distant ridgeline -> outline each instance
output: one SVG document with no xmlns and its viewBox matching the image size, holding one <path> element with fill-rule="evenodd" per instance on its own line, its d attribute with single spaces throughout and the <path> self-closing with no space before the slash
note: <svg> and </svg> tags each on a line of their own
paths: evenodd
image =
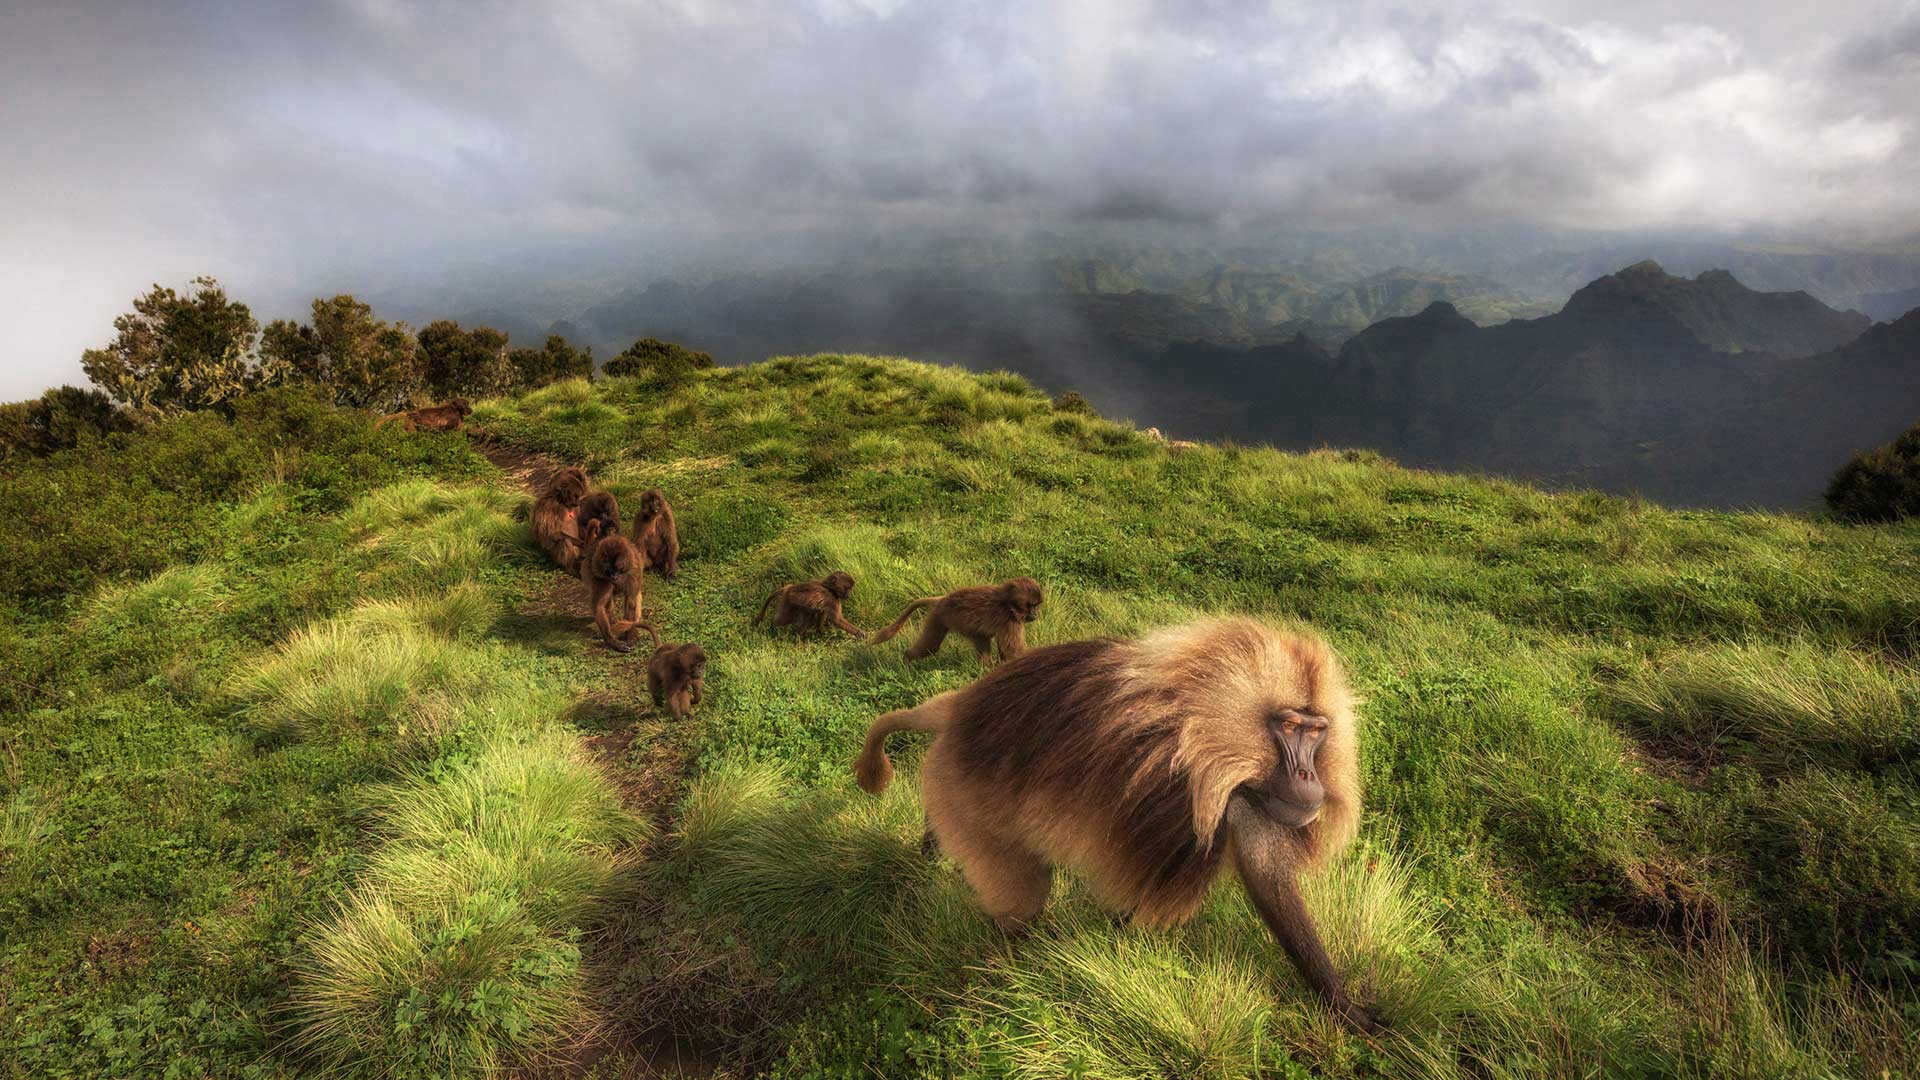
<svg viewBox="0 0 1920 1080">
<path fill-rule="evenodd" d="M 1885 442 L 1920 420 L 1920 310 L 1878 326 L 1859 313 L 1835 311 L 1806 294 L 1750 291 L 1723 270 L 1684 280 L 1643 262 L 1585 286 L 1555 315 L 1482 328 L 1445 303 L 1370 326 L 1332 354 L 1304 336 L 1284 345 L 1238 350 L 1196 345 L 1166 349 L 1156 363 L 1166 424 L 1170 429 L 1298 447 L 1324 444 L 1373 446 L 1411 465 L 1482 470 L 1540 481 L 1639 493 L 1670 503 L 1721 506 L 1804 507 L 1814 503 L 1836 463 L 1864 448 Z"/>
<path fill-rule="evenodd" d="M 1489 279 L 1398 270 L 1333 286 L 1276 273 L 1221 269 L 1157 292 L 1091 261 L 985 283 L 932 275 L 826 275 L 801 282 L 739 277 L 693 286 L 665 280 L 590 309 L 566 328 L 592 341 L 622 341 L 640 333 L 697 342 L 728 363 L 774 354 L 849 349 L 1018 371 L 1053 389 L 1076 388 L 1104 412 L 1188 438 L 1240 440 L 1296 449 L 1325 445 L 1374 447 L 1412 466 L 1482 470 L 1554 485 L 1589 486 L 1684 505 L 1787 508 L 1813 507 L 1832 472 L 1854 452 L 1884 443 L 1920 420 L 1920 312 L 1877 326 L 1864 314 L 1832 309 L 1806 292 L 1758 292 L 1721 269 L 1682 279 L 1649 260 L 1591 282 L 1553 314 Z M 1876 311 L 1904 297 L 1876 293 Z"/>
</svg>

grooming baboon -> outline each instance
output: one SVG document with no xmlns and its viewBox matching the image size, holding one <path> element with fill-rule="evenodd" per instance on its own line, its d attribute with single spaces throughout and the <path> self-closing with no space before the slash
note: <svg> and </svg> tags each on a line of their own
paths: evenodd
<svg viewBox="0 0 1920 1080">
<path fill-rule="evenodd" d="M 759 626 L 771 605 L 778 601 L 773 620 L 775 627 L 792 625 L 796 633 L 823 632 L 828 622 L 856 637 L 865 637 L 865 632 L 843 617 L 842 606 L 856 584 L 853 577 L 844 571 L 834 571 L 821 580 L 786 584 L 773 591 L 767 598 L 753 621 L 754 626 Z"/>
<path fill-rule="evenodd" d="M 996 645 L 1002 661 L 1025 651 L 1024 624 L 1035 620 L 1043 600 L 1041 586 L 1031 578 L 1019 577 L 995 586 L 981 586 L 958 589 L 944 595 L 913 600 L 896 621 L 876 634 L 872 640 L 877 643 L 889 640 L 902 630 L 913 613 L 923 607 L 931 607 L 920 635 L 905 653 L 908 659 L 919 659 L 937 651 L 950 631 L 965 637 L 972 643 L 982 664 L 991 664 L 989 645 Z"/>
<path fill-rule="evenodd" d="M 610 491 L 600 490 L 587 495 L 580 501 L 575 515 L 576 523 L 583 547 L 591 548 L 601 536 L 620 533 L 620 520 L 617 499 Z"/>
<path fill-rule="evenodd" d="M 375 428 L 398 422 L 403 429 L 411 431 L 422 430 L 448 432 L 460 429 L 466 416 L 471 415 L 472 409 L 465 398 L 457 398 L 438 406 L 417 409 L 386 415 L 376 421 Z"/>
<path fill-rule="evenodd" d="M 577 574 L 584 549 L 576 518 L 578 506 L 587 494 L 588 482 L 586 473 L 578 467 L 569 467 L 554 474 L 546 490 L 535 503 L 531 515 L 531 526 L 536 543 L 568 574 Z"/>
<path fill-rule="evenodd" d="M 678 560 L 680 546 L 673 511 L 662 492 L 656 489 L 643 493 L 633 527 L 633 540 L 647 558 L 649 565 L 671 581 L 677 574 Z"/>
<path fill-rule="evenodd" d="M 655 646 L 648 668 L 649 691 L 656 708 L 667 706 L 676 721 L 684 720 L 692 706 L 699 704 L 702 697 L 706 659 L 703 647 L 689 643 L 676 646 L 663 644 L 655 627 L 650 622 L 642 621 L 636 625 L 647 630 Z"/>
<path fill-rule="evenodd" d="M 589 589 L 591 608 L 596 626 L 604 642 L 616 651 L 629 652 L 633 646 L 629 640 L 641 616 L 644 560 L 637 548 L 625 537 L 616 532 L 598 538 L 581 561 L 580 576 Z M 623 619 L 615 619 L 613 608 L 616 598 L 621 601 L 625 613 Z"/>
<path fill-rule="evenodd" d="M 930 834 L 959 864 L 984 910 L 1005 931 L 1022 931 L 1044 908 L 1055 863 L 1085 874 L 1100 904 L 1149 927 L 1179 924 L 1192 916 L 1225 863 L 1232 861 L 1256 909 L 1302 975 L 1352 1026 L 1369 1032 L 1378 1026 L 1370 1012 L 1348 1000 L 1298 890 L 1297 873 L 1323 864 L 1355 835 L 1361 805 L 1351 693 L 1336 658 L 1323 643 L 1237 618 L 1170 627 L 1137 640 L 1098 639 L 1035 649 L 1001 664 L 968 687 L 936 695 L 917 708 L 887 713 L 872 724 L 854 770 L 862 788 L 878 794 L 893 776 L 884 741 L 896 730 L 936 732 L 920 771 Z"/>
</svg>

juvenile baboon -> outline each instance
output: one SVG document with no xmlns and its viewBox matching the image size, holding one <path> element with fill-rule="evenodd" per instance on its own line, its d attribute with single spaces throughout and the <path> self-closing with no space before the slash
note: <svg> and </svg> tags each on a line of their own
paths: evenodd
<svg viewBox="0 0 1920 1080">
<path fill-rule="evenodd" d="M 662 643 L 657 630 L 651 622 L 643 621 L 636 625 L 647 630 L 654 643 L 654 652 L 648 664 L 648 681 L 649 691 L 656 708 L 667 706 L 676 721 L 683 721 L 693 706 L 699 704 L 702 698 L 706 660 L 704 649 L 696 644 L 667 645 Z"/>
<path fill-rule="evenodd" d="M 425 430 L 448 432 L 460 429 L 466 416 L 471 415 L 472 409 L 465 398 L 457 398 L 438 406 L 417 409 L 386 415 L 376 421 L 375 428 L 398 422 L 403 429 L 410 431 Z"/>
<path fill-rule="evenodd" d="M 908 659 L 918 659 L 936 652 L 950 631 L 965 637 L 972 643 L 983 665 L 991 665 L 989 644 L 997 646 L 1002 661 L 1025 651 L 1024 625 L 1035 620 L 1043 600 L 1041 586 L 1031 578 L 1018 577 L 996 586 L 981 586 L 958 589 L 944 595 L 913 600 L 899 618 L 872 638 L 876 644 L 897 636 L 914 612 L 924 607 L 932 607 L 919 636 L 905 654 Z"/>
<path fill-rule="evenodd" d="M 596 627 L 607 646 L 621 652 L 630 652 L 633 646 L 629 640 L 641 616 L 644 562 L 640 553 L 627 538 L 617 532 L 599 537 L 581 561 L 580 576 L 589 589 L 591 608 Z M 622 604 L 624 616 L 616 620 L 613 608 L 617 598 Z"/>
<path fill-rule="evenodd" d="M 578 506 L 587 494 L 588 482 L 586 473 L 578 467 L 569 467 L 554 474 L 546 490 L 535 503 L 531 516 L 531 526 L 536 543 L 568 574 L 577 574 L 584 547 L 576 518 Z"/>
<path fill-rule="evenodd" d="M 796 633 L 822 633 L 828 622 L 856 637 L 864 637 L 866 633 L 843 617 L 842 605 L 856 585 L 853 576 L 843 571 L 834 571 L 821 580 L 786 584 L 773 591 L 763 603 L 753 622 L 753 626 L 759 626 L 771 605 L 778 601 L 773 620 L 775 627 L 792 625 Z"/>
<path fill-rule="evenodd" d="M 1055 863 L 1085 874 L 1099 903 L 1146 926 L 1177 925 L 1192 916 L 1225 863 L 1230 859 L 1254 905 L 1299 972 L 1354 1028 L 1376 1030 L 1373 1014 L 1348 999 L 1301 897 L 1296 875 L 1321 865 L 1349 842 L 1357 830 L 1360 800 L 1353 701 L 1339 662 L 1323 643 L 1241 618 L 1170 627 L 1136 640 L 1101 639 L 1037 648 L 1001 664 L 970 685 L 875 720 L 854 769 L 861 787 L 879 794 L 893 777 L 884 742 L 893 731 L 936 732 L 921 769 L 922 795 L 932 838 L 957 861 L 985 912 L 1005 931 L 1021 932 L 1042 912 Z"/>
<path fill-rule="evenodd" d="M 592 547 L 601 536 L 620 533 L 619 511 L 616 497 L 610 491 L 600 490 L 586 495 L 580 502 L 575 515 L 577 527 L 584 547 Z"/>
<path fill-rule="evenodd" d="M 670 581 L 676 576 L 680 546 L 673 511 L 662 492 L 656 489 L 643 493 L 633 529 L 633 540 L 647 558 L 650 567 L 656 569 Z"/>
</svg>

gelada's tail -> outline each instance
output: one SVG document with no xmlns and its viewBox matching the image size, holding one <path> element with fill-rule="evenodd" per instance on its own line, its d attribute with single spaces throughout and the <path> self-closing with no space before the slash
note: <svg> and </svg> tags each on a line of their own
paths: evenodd
<svg viewBox="0 0 1920 1080">
<path fill-rule="evenodd" d="M 927 701 L 917 708 L 887 713 L 875 720 L 869 729 L 861 752 L 855 763 L 855 777 L 863 790 L 876 795 L 885 791 L 893 776 L 894 770 L 885 750 L 887 736 L 899 731 L 943 732 L 951 720 L 951 699 L 955 691 L 949 691 Z"/>
<path fill-rule="evenodd" d="M 930 606 L 942 598 L 938 596 L 917 599 L 911 602 L 899 617 L 891 624 L 878 632 L 868 640 L 872 643 L 879 643 L 887 641 L 899 634 L 913 614 L 920 609 Z"/>
</svg>

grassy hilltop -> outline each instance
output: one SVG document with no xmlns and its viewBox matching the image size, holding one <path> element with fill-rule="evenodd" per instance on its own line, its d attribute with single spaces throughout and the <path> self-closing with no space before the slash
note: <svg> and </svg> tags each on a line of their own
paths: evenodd
<svg viewBox="0 0 1920 1080">
<path fill-rule="evenodd" d="M 1170 448 L 1123 425 L 1053 404 L 1018 378 L 861 357 L 817 356 L 659 377 L 568 382 L 477 408 L 495 455 L 582 464 L 627 503 L 656 485 L 674 501 L 686 550 L 678 581 L 648 580 L 645 606 L 670 637 L 708 648 L 708 698 L 682 726 L 655 714 L 638 664 L 594 643 L 581 595 L 530 547 L 522 487 L 458 435 L 402 434 L 289 394 L 264 395 L 231 423 L 189 416 L 0 476 L 7 565 L 0 594 L 0 1075 L 436 1075 L 535 1065 L 635 1076 L 679 1054 L 694 1075 L 1087 1077 L 1907 1075 L 1920 1044 L 1920 526 L 1844 527 L 1798 517 L 1670 511 L 1633 501 L 1400 469 L 1368 453 Z M 869 720 L 977 675 L 960 644 L 909 667 L 900 642 L 796 641 L 746 625 L 769 588 L 835 568 L 858 578 L 848 616 L 873 628 L 915 596 L 1026 573 L 1050 590 L 1029 640 L 1045 644 L 1232 610 L 1316 628 L 1343 652 L 1361 696 L 1367 810 L 1357 850 L 1308 889 L 1334 961 L 1391 1025 L 1377 1040 L 1351 1037 L 1311 998 L 1234 887 L 1220 887 L 1195 923 L 1172 934 L 1113 927 L 1069 878 L 1031 938 L 1010 944 L 977 916 L 952 864 L 920 859 L 915 739 L 896 739 L 902 780 L 881 800 L 857 792 L 847 767 Z"/>
</svg>

